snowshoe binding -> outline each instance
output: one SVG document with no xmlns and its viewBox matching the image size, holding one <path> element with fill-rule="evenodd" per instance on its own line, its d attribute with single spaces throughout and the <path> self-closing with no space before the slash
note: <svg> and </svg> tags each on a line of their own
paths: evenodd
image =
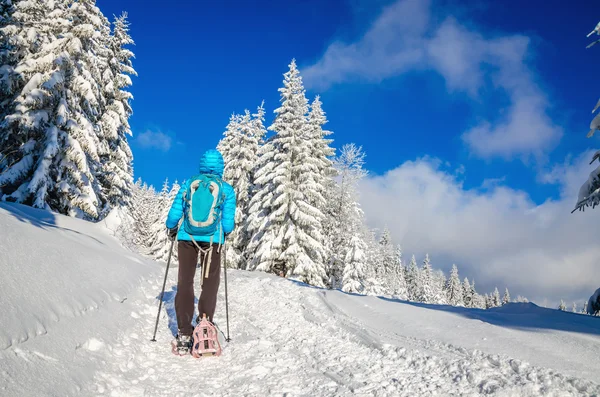
<svg viewBox="0 0 600 397">
<path fill-rule="evenodd" d="M 207 319 L 204 313 L 202 319 L 198 324 L 193 332 L 193 339 L 191 355 L 196 358 L 211 356 L 220 356 L 222 352 L 218 337 L 218 333 L 216 327 Z"/>
<path fill-rule="evenodd" d="M 184 335 L 177 335 L 176 339 L 172 343 L 172 353 L 176 355 L 183 356 L 189 354 L 192 346 L 192 337 Z"/>
</svg>

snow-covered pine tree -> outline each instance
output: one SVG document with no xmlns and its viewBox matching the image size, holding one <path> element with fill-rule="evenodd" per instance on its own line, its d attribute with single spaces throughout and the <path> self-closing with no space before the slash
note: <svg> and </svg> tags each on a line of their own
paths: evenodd
<svg viewBox="0 0 600 397">
<path fill-rule="evenodd" d="M 135 43 L 129 34 L 129 25 L 127 13 L 123 14 L 116 18 L 113 24 L 113 33 L 108 42 L 108 62 L 105 69 L 102 73 L 102 86 L 106 105 L 99 121 L 99 127 L 105 141 L 100 152 L 100 159 L 102 166 L 98 173 L 98 178 L 107 195 L 107 199 L 111 207 L 118 207 L 127 204 L 130 198 L 130 193 L 133 181 L 133 156 L 126 136 L 132 136 L 129 119 L 133 113 L 130 103 L 134 96 L 126 90 L 133 84 L 130 76 L 138 76 L 130 60 L 135 57 L 132 51 L 126 47 Z"/>
<path fill-rule="evenodd" d="M 119 233 L 125 240 L 125 244 L 132 248 L 136 249 L 142 254 L 147 255 L 154 240 L 154 232 L 153 227 L 159 222 L 160 214 L 160 209 L 157 204 L 159 195 L 156 194 L 154 187 L 146 185 L 139 177 L 133 186 L 132 193 L 132 197 L 129 204 L 126 208 L 129 222 L 122 224 Z"/>
<path fill-rule="evenodd" d="M 180 186 L 177 181 L 170 187 L 167 179 L 165 181 L 161 193 L 153 200 L 158 211 L 158 218 L 156 222 L 150 225 L 151 243 L 148 249 L 148 255 L 156 260 L 166 262 L 168 258 L 171 245 L 171 241 L 169 241 L 165 224 L 168 214 L 175 198 L 180 189 Z M 177 250 L 175 246 L 172 255 L 172 260 L 175 264 L 177 260 Z"/>
<path fill-rule="evenodd" d="M 433 277 L 433 271 L 429 256 L 430 255 L 426 254 L 420 274 L 421 286 L 419 301 L 422 302 L 431 304 L 436 303 L 434 289 L 435 289 Z"/>
<path fill-rule="evenodd" d="M 337 182 L 332 179 L 328 181 L 326 193 L 327 208 L 323 226 L 328 257 L 327 262 L 327 276 L 331 287 L 336 288 L 341 281 L 347 253 L 352 246 L 352 239 L 358 236 L 357 232 L 364 221 L 358 200 L 358 184 L 368 173 L 363 167 L 365 160 L 365 154 L 361 148 L 353 144 L 347 144 L 342 147 L 339 155 L 334 160 L 334 165 L 337 175 Z"/>
<path fill-rule="evenodd" d="M 523 297 L 520 295 L 516 298 L 515 302 L 523 303 L 527 303 L 530 301 L 527 298 Z"/>
<path fill-rule="evenodd" d="M 448 304 L 446 291 L 445 290 L 447 282 L 447 278 L 445 274 L 442 270 L 438 270 L 433 272 L 434 290 L 434 300 L 436 304 L 444 305 Z"/>
<path fill-rule="evenodd" d="M 486 309 L 486 304 L 485 297 L 477 293 L 477 294 L 474 295 L 473 303 L 473 307 L 476 308 L 482 309 Z"/>
<path fill-rule="evenodd" d="M 480 294 L 476 291 L 475 282 L 474 278 L 471 282 L 472 307 L 482 309 L 486 309 L 486 302 L 485 297 Z"/>
<path fill-rule="evenodd" d="M 446 289 L 447 293 L 448 304 L 455 306 L 464 306 L 464 302 L 462 284 L 461 284 L 457 267 L 454 263 L 448 280 Z"/>
<path fill-rule="evenodd" d="M 474 303 L 473 298 L 474 298 L 473 293 L 471 286 L 467 277 L 466 276 L 463 282 L 463 299 L 465 307 L 469 308 L 474 307 Z"/>
<path fill-rule="evenodd" d="M 577 310 L 577 305 L 574 301 L 572 307 L 572 312 L 575 313 L 579 312 Z"/>
<path fill-rule="evenodd" d="M 315 186 L 320 194 L 310 197 L 312 200 L 311 205 L 318 209 L 321 213 L 325 214 L 327 210 L 326 191 L 329 182 L 337 173 L 333 165 L 332 159 L 335 155 L 335 150 L 330 146 L 333 140 L 326 138 L 333 133 L 322 128 L 328 121 L 325 113 L 322 108 L 322 103 L 318 95 L 311 104 L 308 119 L 307 131 L 311 149 L 310 157 L 315 163 L 316 167 Z"/>
<path fill-rule="evenodd" d="M 310 109 L 307 128 L 312 148 L 311 156 L 314 160 L 317 168 L 315 185 L 319 191 L 320 194 L 314 196 L 310 204 L 319 210 L 323 215 L 323 261 L 326 266 L 326 274 L 331 266 L 332 248 L 330 240 L 331 234 L 336 232 L 336 229 L 330 230 L 327 229 L 328 224 L 329 198 L 328 196 L 332 189 L 334 182 L 333 178 L 337 173 L 332 161 L 336 151 L 330 146 L 333 140 L 327 138 L 333 132 L 323 129 L 324 125 L 328 122 L 326 115 L 322 108 L 322 103 L 318 95 L 311 104 Z M 327 278 L 327 284 L 331 283 L 332 279 L 328 273 Z"/>
<path fill-rule="evenodd" d="M 503 304 L 502 303 L 499 291 L 497 287 L 496 287 L 493 294 L 491 298 L 493 307 L 499 307 Z"/>
<path fill-rule="evenodd" d="M 92 0 L 82 0 L 68 4 L 64 1 L 31 1 L 14 3 L 19 12 L 13 14 L 12 25 L 6 27 L 17 38 L 26 36 L 30 40 L 14 51 L 16 64 L 3 66 L 1 79 L 3 86 L 2 115 L 6 116 L 1 124 L 0 182 L 2 199 L 32 205 L 39 208 L 50 208 L 62 213 L 89 219 L 100 219 L 110 210 L 109 193 L 101 180 L 110 170 L 101 157 L 110 147 L 98 124 L 107 107 L 102 86 L 102 73 L 108 69 L 110 54 L 110 25 Z"/>
<path fill-rule="evenodd" d="M 584 304 L 581 311 L 582 314 L 588 314 L 588 302 L 584 302 Z"/>
<path fill-rule="evenodd" d="M 566 311 L 566 306 L 565 302 L 561 299 L 561 301 L 558 307 L 558 310 L 562 311 Z"/>
<path fill-rule="evenodd" d="M 600 164 L 589 174 L 588 178 L 580 188 L 577 201 L 573 212 L 577 210 L 583 210 L 587 207 L 595 208 L 600 202 Z M 600 129 L 600 114 L 597 114 L 592 120 L 590 124 L 590 129 L 587 135 L 588 138 L 593 137 L 596 131 Z M 587 36 L 589 37 L 595 33 L 600 36 L 600 22 Z M 592 157 L 591 164 L 597 160 L 600 162 L 600 151 L 596 151 Z M 600 107 L 600 99 L 592 111 L 594 114 Z M 587 46 L 589 48 L 600 42 L 598 39 Z"/>
<path fill-rule="evenodd" d="M 365 279 L 364 283 L 365 287 L 365 293 L 368 295 L 379 296 L 383 296 L 389 293 L 387 286 L 384 282 L 384 278 L 383 274 L 385 273 L 379 244 L 375 236 L 375 231 L 363 224 L 362 227 L 363 239 L 366 244 L 367 250 L 367 257 L 365 273 Z"/>
<path fill-rule="evenodd" d="M 237 196 L 238 204 L 236 212 L 236 222 L 239 226 L 236 230 L 232 240 L 232 247 L 238 256 L 237 263 L 233 260 L 232 265 L 239 268 L 247 268 L 250 259 L 248 248 L 253 234 L 253 230 L 249 225 L 251 200 L 256 191 L 258 185 L 255 178 L 256 171 L 260 166 L 260 158 L 261 148 L 264 144 L 267 131 L 264 125 L 265 115 L 264 100 L 251 117 L 249 125 L 245 124 L 247 119 L 245 115 L 241 121 L 240 133 L 247 135 L 245 143 L 247 157 L 244 161 L 240 161 L 242 168 L 247 174 L 248 189 L 240 191 Z"/>
<path fill-rule="evenodd" d="M 36 89 L 37 85 L 50 80 L 53 75 L 52 64 L 37 66 L 36 60 L 47 45 L 55 40 L 63 31 L 62 22 L 67 22 L 64 8 L 55 3 L 38 0 L 14 3 L 14 8 L 2 29 L 4 63 L 0 69 L 0 79 L 2 96 L 0 114 L 0 200 L 12 199 L 19 202 L 36 201 L 41 207 L 45 207 L 45 196 L 44 185 L 40 189 L 41 200 L 35 197 L 31 199 L 29 183 L 35 172 L 43 174 L 48 167 L 47 157 L 51 157 L 58 151 L 57 128 L 50 116 L 49 110 L 55 110 L 57 101 L 52 97 L 54 90 L 46 84 L 47 90 Z"/>
<path fill-rule="evenodd" d="M 395 280 L 393 284 L 394 285 L 394 289 L 392 293 L 395 299 L 408 300 L 408 289 L 406 280 L 405 269 L 402 259 L 402 248 L 398 245 L 396 249 L 396 255 L 395 266 L 393 270 L 394 278 Z"/>
<path fill-rule="evenodd" d="M 223 137 L 218 146 L 218 150 L 222 153 L 225 162 L 224 179 L 232 185 L 236 193 L 237 205 L 235 218 L 236 224 L 242 226 L 235 229 L 229 238 L 230 242 L 227 247 L 228 266 L 236 268 L 245 267 L 244 253 L 249 239 L 245 225 L 249 210 L 253 173 L 257 165 L 259 144 L 262 138 L 260 129 L 256 128 L 258 122 L 253 119 L 247 109 L 244 115 L 232 115 Z M 263 118 L 264 110 L 261 106 L 257 117 Z M 258 121 L 261 126 L 263 121 Z"/>
<path fill-rule="evenodd" d="M 366 247 L 361 235 L 358 234 L 351 239 L 351 246 L 347 253 L 345 260 L 345 265 L 342 278 L 342 291 L 350 293 L 362 293 L 364 290 L 363 280 L 365 279 L 364 270 L 366 262 L 365 251 L 366 253 Z"/>
<path fill-rule="evenodd" d="M 276 117 L 270 129 L 276 133 L 265 145 L 264 157 L 257 172 L 256 181 L 266 189 L 251 205 L 251 212 L 261 211 L 251 228 L 254 232 L 252 239 L 256 246 L 253 252 L 252 269 L 276 272 L 283 272 L 285 276 L 294 278 L 315 286 L 324 286 L 326 277 L 324 262 L 324 251 L 322 229 L 323 213 L 311 203 L 322 202 L 322 189 L 317 185 L 319 181 L 319 164 L 312 156 L 313 143 L 309 131 L 307 119 L 308 103 L 299 71 L 294 59 L 289 66 L 289 70 L 284 76 L 284 86 L 279 89 L 281 96 L 281 106 L 275 110 Z"/>
<path fill-rule="evenodd" d="M 485 307 L 486 309 L 490 309 L 494 307 L 494 299 L 493 295 L 487 294 L 485 294 Z"/>
<path fill-rule="evenodd" d="M 415 256 L 413 255 L 409 263 L 405 273 L 408 291 L 409 300 L 418 302 L 421 296 L 422 287 L 421 282 L 419 268 L 418 268 Z"/>
<path fill-rule="evenodd" d="M 502 299 L 502 305 L 506 305 L 504 304 L 510 303 L 510 295 L 508 289 L 509 288 L 505 288 L 505 292 Z"/>
<path fill-rule="evenodd" d="M 389 229 L 385 228 L 379 240 L 379 256 L 380 263 L 377 268 L 378 272 L 376 274 L 380 284 L 384 287 L 386 293 L 392 295 L 396 289 L 397 277 L 397 269 L 399 268 L 396 250 L 391 239 L 391 235 Z"/>
</svg>

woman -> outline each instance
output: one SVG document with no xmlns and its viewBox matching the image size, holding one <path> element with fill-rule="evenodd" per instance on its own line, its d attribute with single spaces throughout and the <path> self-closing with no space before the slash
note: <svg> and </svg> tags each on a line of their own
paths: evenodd
<svg viewBox="0 0 600 397">
<path fill-rule="evenodd" d="M 221 249 L 227 235 L 233 231 L 235 226 L 236 196 L 232 186 L 223 181 L 224 161 L 221 153 L 216 150 L 210 150 L 204 153 L 200 161 L 199 175 L 185 182 L 179 191 L 168 214 L 166 223 L 170 239 L 178 239 L 178 255 L 179 265 L 177 293 L 175 299 L 175 307 L 178 327 L 177 346 L 180 355 L 188 352 L 191 346 L 193 329 L 192 322 L 194 311 L 194 280 L 198 259 L 202 265 L 201 286 L 202 290 L 198 304 L 200 318 L 205 314 L 208 320 L 212 322 L 216 306 L 218 289 L 220 282 L 220 267 Z M 213 214 L 215 222 L 211 224 L 205 220 L 210 219 Z M 208 204 L 210 208 L 201 207 Z M 198 219 L 204 215 L 206 219 Z"/>
</svg>

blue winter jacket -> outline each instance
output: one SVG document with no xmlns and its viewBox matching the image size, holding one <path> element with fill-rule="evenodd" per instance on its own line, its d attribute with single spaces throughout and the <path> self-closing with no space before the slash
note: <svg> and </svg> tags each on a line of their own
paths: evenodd
<svg viewBox="0 0 600 397">
<path fill-rule="evenodd" d="M 223 182 L 223 191 L 225 194 L 225 198 L 223 206 L 221 223 L 218 227 L 213 237 L 213 243 L 224 243 L 224 234 L 229 234 L 234 230 L 235 226 L 236 197 L 235 192 L 230 184 Z M 224 170 L 224 161 L 220 152 L 213 149 L 204 153 L 200 161 L 199 174 L 215 175 L 222 178 Z M 189 188 L 190 180 L 186 180 L 178 192 L 169 212 L 166 223 L 167 228 L 172 229 L 177 227 L 183 215 L 184 204 L 183 197 L 184 192 Z M 176 238 L 181 241 L 191 241 L 190 235 L 185 231 L 183 227 L 180 227 Z M 210 236 L 193 236 L 195 241 L 200 242 L 210 242 Z"/>
</svg>

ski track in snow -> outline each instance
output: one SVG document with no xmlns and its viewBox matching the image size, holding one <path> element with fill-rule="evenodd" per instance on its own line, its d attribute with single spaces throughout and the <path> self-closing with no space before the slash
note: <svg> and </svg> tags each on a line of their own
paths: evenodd
<svg viewBox="0 0 600 397">
<path fill-rule="evenodd" d="M 111 344 L 91 340 L 88 344 L 105 364 L 88 392 L 94 395 L 125 396 L 425 396 L 600 396 L 600 386 L 589 381 L 566 376 L 551 370 L 535 367 L 518 360 L 454 346 L 436 341 L 405 337 L 400 328 L 397 333 L 382 332 L 349 316 L 327 300 L 327 291 L 304 286 L 273 276 L 234 271 L 229 279 L 230 322 L 232 342 L 221 341 L 224 351 L 220 358 L 195 359 L 191 356 L 179 357 L 170 354 L 170 343 L 173 338 L 173 303 L 174 293 L 167 294 L 155 343 L 150 342 L 157 310 L 156 291 L 162 284 L 162 279 L 143 286 L 141 297 L 133 305 L 138 311 L 131 313 L 132 328 L 123 332 L 123 336 Z M 225 333 L 224 287 L 222 283 L 215 321 Z M 173 270 L 167 286 L 174 286 L 177 271 Z M 394 343 L 380 343 L 380 338 Z"/>
</svg>

